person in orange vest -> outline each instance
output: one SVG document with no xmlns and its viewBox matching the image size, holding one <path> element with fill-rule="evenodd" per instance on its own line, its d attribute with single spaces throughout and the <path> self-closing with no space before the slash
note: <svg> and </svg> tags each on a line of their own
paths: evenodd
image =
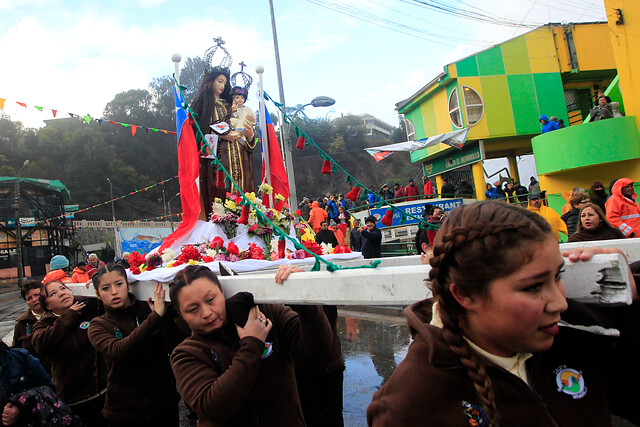
<svg viewBox="0 0 640 427">
<path fill-rule="evenodd" d="M 640 237 L 640 207 L 637 202 L 637 196 L 634 191 L 634 181 L 628 178 L 620 178 L 613 186 L 610 198 L 605 202 L 606 210 L 606 217 L 613 227 L 619 228 L 626 237 Z"/>
<path fill-rule="evenodd" d="M 91 278 L 86 272 L 86 264 L 84 261 L 80 261 L 74 269 L 70 280 L 74 283 L 84 283 L 88 282 Z"/>
<path fill-rule="evenodd" d="M 310 212 L 309 221 L 308 221 L 313 230 L 316 234 L 320 231 L 321 227 L 321 223 L 328 220 L 328 213 L 323 209 L 319 207 L 319 203 L 316 201 L 314 201 Z"/>
<path fill-rule="evenodd" d="M 42 281 L 43 284 L 53 281 L 59 281 L 63 283 L 71 283 L 72 281 L 68 276 L 69 260 L 65 256 L 61 255 L 55 255 L 50 262 L 50 271 L 45 276 Z"/>
</svg>

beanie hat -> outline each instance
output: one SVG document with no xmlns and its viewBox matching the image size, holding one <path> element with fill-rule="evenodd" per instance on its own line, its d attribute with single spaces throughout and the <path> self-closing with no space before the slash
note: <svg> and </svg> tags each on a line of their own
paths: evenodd
<svg viewBox="0 0 640 427">
<path fill-rule="evenodd" d="M 56 255 L 51 259 L 50 264 L 50 270 L 55 270 L 67 268 L 69 265 L 69 261 L 65 256 L 61 255 Z"/>
</svg>

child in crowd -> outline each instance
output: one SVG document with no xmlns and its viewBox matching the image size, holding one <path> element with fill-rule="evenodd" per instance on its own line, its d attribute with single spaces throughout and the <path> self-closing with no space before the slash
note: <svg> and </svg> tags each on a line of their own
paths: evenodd
<svg viewBox="0 0 640 427">
<path fill-rule="evenodd" d="M 129 292 L 129 285 L 125 270 L 121 265 L 108 264 L 99 268 L 92 278 L 97 297 L 102 301 L 106 313 L 92 320 L 88 333 L 89 339 L 94 347 L 105 359 L 108 369 L 107 390 L 103 415 L 109 426 L 158 426 L 175 427 L 179 426 L 178 411 L 178 397 L 168 355 L 172 348 L 167 348 L 162 332 L 162 327 L 173 324 L 166 316 L 165 292 L 159 282 L 153 288 L 153 300 L 137 301 L 134 295 Z"/>
<path fill-rule="evenodd" d="M 88 339 L 87 330 L 92 319 L 100 314 L 98 301 L 94 299 L 74 296 L 71 290 L 59 280 L 45 283 L 40 294 L 40 305 L 47 310 L 33 327 L 32 342 L 34 349 L 50 362 L 52 379 L 57 388 L 57 397 L 69 404 L 73 411 L 82 418 L 89 427 L 105 425 L 101 412 L 104 405 L 104 394 L 106 390 L 106 372 L 102 358 L 98 355 Z"/>
<path fill-rule="evenodd" d="M 414 340 L 407 354 L 390 379 L 375 395 L 367 413 L 368 425 L 498 426 L 525 425 L 540 426 L 609 425 L 611 407 L 620 401 L 609 392 L 622 388 L 637 403 L 637 392 L 614 382 L 618 378 L 608 372 L 621 369 L 615 362 L 620 355 L 615 349 L 614 327 L 601 312 L 566 299 L 562 275 L 564 262 L 549 224 L 540 216 L 515 206 L 494 202 L 480 202 L 455 208 L 436 235 L 430 274 L 431 285 L 435 298 L 416 302 L 405 311 Z M 586 260 L 596 251 L 581 250 L 568 256 L 571 261 Z M 639 416 L 631 407 L 630 420 L 637 423 Z M 632 293 L 636 298 L 637 292 L 632 282 Z"/>
<path fill-rule="evenodd" d="M 197 412 L 199 425 L 305 426 L 296 385 L 292 357 L 328 353 L 332 345 L 331 328 L 321 308 L 316 306 L 302 306 L 298 314 L 286 306 L 265 304 L 255 305 L 251 293 L 238 293 L 225 302 L 224 292 L 214 272 L 203 266 L 188 266 L 175 276 L 170 286 L 170 298 L 194 333 L 174 350 L 171 360 L 178 387 L 186 404 Z"/>
</svg>

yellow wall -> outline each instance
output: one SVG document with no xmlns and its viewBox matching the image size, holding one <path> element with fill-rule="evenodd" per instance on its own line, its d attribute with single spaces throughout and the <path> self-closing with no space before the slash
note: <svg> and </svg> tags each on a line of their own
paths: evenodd
<svg viewBox="0 0 640 427">
<path fill-rule="evenodd" d="M 605 23 L 600 24 L 582 25 L 576 25 L 572 27 L 574 41 L 578 58 L 579 71 L 610 69 L 616 69 L 616 64 L 609 34 L 609 26 Z"/>
<path fill-rule="evenodd" d="M 640 56 L 637 52 L 640 52 L 640 3 L 636 0 L 604 0 L 613 52 L 617 66 L 620 84 L 620 88 L 624 101 L 626 116 L 635 115 L 638 126 L 640 129 Z M 616 25 L 617 18 L 615 9 L 622 9 L 624 21 L 623 25 Z"/>
<path fill-rule="evenodd" d="M 554 41 L 553 32 L 548 26 L 526 34 L 525 35 L 532 73 L 545 73 L 558 72 L 559 68 Z"/>
</svg>

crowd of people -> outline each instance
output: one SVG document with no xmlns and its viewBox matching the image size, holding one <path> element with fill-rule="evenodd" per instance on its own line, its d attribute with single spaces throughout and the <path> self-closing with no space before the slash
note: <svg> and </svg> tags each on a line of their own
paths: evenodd
<svg viewBox="0 0 640 427">
<path fill-rule="evenodd" d="M 240 293 L 227 299 L 216 275 L 204 266 L 186 266 L 170 283 L 170 305 L 159 283 L 147 301 L 139 301 L 131 294 L 126 272 L 127 254 L 115 263 L 103 263 L 92 253 L 71 272 L 68 259 L 58 254 L 51 259 L 51 270 L 43 281 L 24 281 L 20 292 L 29 308 L 16 321 L 12 348 L 0 345 L 0 396 L 3 401 L 2 425 L 174 426 L 178 425 L 178 403 L 181 397 L 202 425 L 342 425 L 342 386 L 344 366 L 337 330 L 335 306 L 289 306 L 254 303 L 252 294 Z M 536 425 L 573 425 L 577 423 L 607 425 L 611 410 L 637 423 L 640 417 L 635 401 L 605 381 L 612 367 L 631 362 L 629 343 L 635 343 L 635 326 L 618 323 L 635 321 L 635 305 L 623 317 L 565 299 L 558 233 L 569 234 L 569 242 L 637 237 L 640 232 L 640 209 L 631 179 L 622 178 L 612 181 L 608 194 L 601 182 L 594 182 L 588 191 L 575 187 L 562 216 L 547 206 L 532 178 L 524 210 L 515 185 L 507 182 L 504 203 L 495 200 L 464 205 L 449 212 L 427 203 L 415 242 L 423 263 L 432 265 L 429 277 L 434 296 L 405 309 L 414 340 L 405 359 L 375 395 L 366 415 L 369 425 L 421 425 L 428 410 L 430 425 L 515 425 L 525 410 Z M 348 214 L 349 204 L 341 194 L 322 202 L 303 200 L 318 243 L 345 244 L 339 224 L 346 224 L 351 244 L 367 258 L 379 258 L 382 235 L 373 216 L 366 217 L 364 228 Z M 67 286 L 69 282 L 92 284 L 97 298 L 76 297 Z M 567 254 L 572 261 L 584 261 L 605 249 L 580 249 Z M 583 329 L 586 323 L 598 331 L 621 328 L 620 340 Z M 284 265 L 275 276 L 278 284 L 300 269 Z M 561 362 L 566 376 L 577 375 L 564 389 L 558 381 Z M 589 383 L 580 388 L 580 375 Z M 634 300 L 638 292 L 632 282 Z"/>
</svg>

